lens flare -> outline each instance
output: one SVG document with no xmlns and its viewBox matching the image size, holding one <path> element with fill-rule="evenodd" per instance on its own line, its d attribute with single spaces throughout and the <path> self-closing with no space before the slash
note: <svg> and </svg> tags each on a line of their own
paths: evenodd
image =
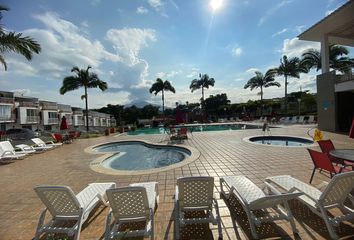
<svg viewBox="0 0 354 240">
<path fill-rule="evenodd" d="M 224 0 L 211 0 L 210 2 L 210 6 L 213 11 L 216 11 L 222 7 L 223 1 Z"/>
</svg>

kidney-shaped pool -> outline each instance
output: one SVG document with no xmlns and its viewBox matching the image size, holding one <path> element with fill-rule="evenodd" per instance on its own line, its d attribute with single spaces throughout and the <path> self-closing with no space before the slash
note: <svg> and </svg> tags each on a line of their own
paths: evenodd
<svg viewBox="0 0 354 240">
<path fill-rule="evenodd" d="M 91 163 L 91 167 L 97 168 L 98 164 L 100 168 L 104 168 L 108 170 L 112 173 L 112 171 L 120 171 L 118 172 L 126 171 L 132 173 L 136 173 L 136 171 L 152 170 L 157 169 L 164 169 L 169 166 L 180 163 L 191 158 L 193 150 L 188 147 L 154 144 L 141 141 L 122 141 L 118 142 L 108 143 L 92 147 L 92 151 L 104 154 L 103 158 L 99 158 Z"/>
</svg>

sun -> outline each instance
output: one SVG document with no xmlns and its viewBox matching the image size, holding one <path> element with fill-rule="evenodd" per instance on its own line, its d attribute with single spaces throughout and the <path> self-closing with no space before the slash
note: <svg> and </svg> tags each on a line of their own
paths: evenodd
<svg viewBox="0 0 354 240">
<path fill-rule="evenodd" d="M 212 10 L 215 11 L 216 11 L 221 8 L 223 4 L 223 0 L 211 0 L 209 4 Z"/>
</svg>

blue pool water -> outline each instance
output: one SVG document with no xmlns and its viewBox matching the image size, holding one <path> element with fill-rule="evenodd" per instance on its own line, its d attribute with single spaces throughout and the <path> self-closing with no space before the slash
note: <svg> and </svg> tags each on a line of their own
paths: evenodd
<svg viewBox="0 0 354 240">
<path fill-rule="evenodd" d="M 114 152 L 116 153 L 104 161 L 103 164 L 104 167 L 119 170 L 140 170 L 164 167 L 182 161 L 191 154 L 188 150 L 180 147 L 164 146 L 160 146 L 152 145 L 141 142 L 135 141 L 137 142 L 130 141 L 132 142 L 125 142 L 106 144 L 94 149 L 100 152 Z"/>
<path fill-rule="evenodd" d="M 254 129 L 261 128 L 261 126 L 250 125 L 244 124 L 221 124 L 219 125 L 202 125 L 188 126 L 184 126 L 182 127 L 187 127 L 189 132 L 194 132 L 213 131 L 218 131 L 233 130 L 250 129 Z M 128 132 L 128 135 L 136 135 L 157 134 L 161 134 L 165 132 L 164 128 L 147 128 L 143 129 L 139 129 L 135 131 Z"/>
<path fill-rule="evenodd" d="M 249 139 L 250 141 L 267 145 L 286 146 L 305 146 L 313 144 L 313 141 L 309 140 L 309 139 L 297 137 L 285 136 L 256 136 L 258 137 L 253 137 Z"/>
</svg>

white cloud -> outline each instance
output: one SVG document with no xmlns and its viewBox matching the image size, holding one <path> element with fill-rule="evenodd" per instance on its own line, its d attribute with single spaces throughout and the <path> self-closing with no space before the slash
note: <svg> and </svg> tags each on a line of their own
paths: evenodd
<svg viewBox="0 0 354 240">
<path fill-rule="evenodd" d="M 278 35 L 282 34 L 288 31 L 290 29 L 287 28 L 285 28 L 273 34 L 272 37 L 274 37 Z"/>
<path fill-rule="evenodd" d="M 166 4 L 160 0 L 149 0 L 147 1 L 150 6 L 157 12 L 162 16 L 164 17 L 168 17 L 168 16 L 165 11 L 164 5 Z M 177 6 L 176 4 L 175 6 Z"/>
<path fill-rule="evenodd" d="M 113 47 L 117 52 L 125 61 L 125 62 L 130 61 L 130 64 L 135 64 L 139 62 L 139 58 L 138 56 L 140 51 L 142 47 L 147 47 L 150 40 L 151 41 L 156 41 L 155 30 L 151 29 L 127 28 L 121 29 L 111 29 L 107 31 L 106 38 L 109 41 L 113 44 Z"/>
<path fill-rule="evenodd" d="M 144 8 L 146 7 L 140 6 L 139 6 L 136 11 L 136 13 L 141 14 L 147 14 L 149 12 L 148 9 Z"/>
<path fill-rule="evenodd" d="M 243 51 L 242 52 L 242 48 L 238 47 L 234 47 L 231 52 L 231 53 L 233 56 L 237 56 L 237 57 L 241 55 Z"/>
<path fill-rule="evenodd" d="M 282 55 L 286 55 L 289 57 L 301 57 L 301 54 L 306 50 L 312 48 L 318 49 L 320 48 L 320 44 L 316 42 L 304 41 L 297 39 L 299 38 L 294 38 L 292 39 L 285 39 L 283 42 L 283 47 L 281 51 Z"/>
<path fill-rule="evenodd" d="M 254 73 L 255 71 L 259 71 L 259 69 L 257 68 L 250 68 L 248 69 L 244 72 L 249 73 Z"/>
<path fill-rule="evenodd" d="M 267 11 L 264 16 L 261 17 L 258 23 L 258 26 L 260 26 L 272 15 L 278 10 L 282 7 L 292 2 L 292 0 L 283 0 L 276 5 Z"/>
</svg>

